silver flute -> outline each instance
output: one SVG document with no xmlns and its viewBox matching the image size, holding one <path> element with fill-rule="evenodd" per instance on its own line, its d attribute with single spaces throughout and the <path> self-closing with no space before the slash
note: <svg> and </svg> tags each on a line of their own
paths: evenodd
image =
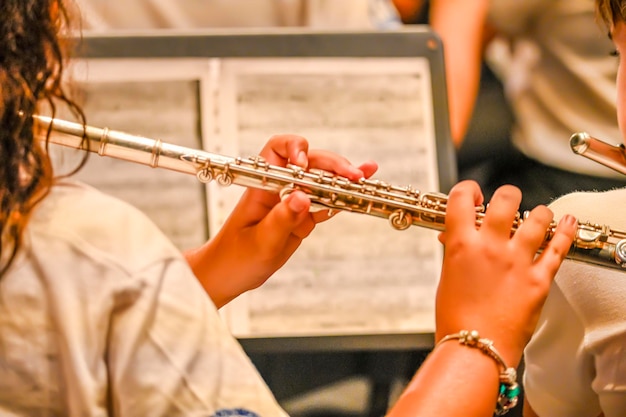
<svg viewBox="0 0 626 417">
<path fill-rule="evenodd" d="M 585 132 L 579 132 L 572 135 L 570 139 L 570 146 L 573 152 L 606 166 L 622 174 L 626 174 L 626 149 L 623 144 L 615 145 L 611 145 L 591 136 Z"/>
<path fill-rule="evenodd" d="M 194 175 L 204 184 L 214 180 L 225 187 L 232 184 L 278 193 L 282 199 L 297 189 L 303 192 L 310 198 L 313 210 L 345 211 L 364 214 L 387 219 L 395 230 L 405 230 L 412 225 L 440 231 L 444 231 L 447 200 L 447 195 L 440 193 L 422 192 L 409 186 L 396 186 L 380 180 L 364 179 L 354 181 L 322 171 L 306 171 L 299 167 L 291 165 L 285 167 L 269 164 L 260 157 L 236 158 L 166 143 L 160 140 L 148 138 L 48 117 L 36 115 L 35 120 L 44 132 L 51 128 L 50 142 L 156 168 L 162 168 Z M 607 226 L 588 223 L 579 223 L 575 240 L 566 258 L 615 269 L 626 270 L 626 232 L 615 230 Z M 556 226 L 554 221 L 546 231 L 541 251 L 554 235 Z M 517 215 L 511 230 L 512 235 L 519 228 L 527 216 L 526 212 Z M 484 206 L 476 206 L 476 228 L 481 226 L 485 213 Z"/>
</svg>

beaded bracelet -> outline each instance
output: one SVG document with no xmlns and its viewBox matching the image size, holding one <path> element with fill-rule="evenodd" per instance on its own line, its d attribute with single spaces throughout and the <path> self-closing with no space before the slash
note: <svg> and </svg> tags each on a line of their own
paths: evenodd
<svg viewBox="0 0 626 417">
<path fill-rule="evenodd" d="M 499 353 L 493 346 L 493 341 L 485 338 L 480 338 L 479 334 L 476 330 L 471 331 L 463 330 L 458 333 L 447 335 L 440 340 L 435 347 L 449 340 L 459 340 L 459 343 L 466 346 L 477 348 L 495 360 L 501 368 L 499 379 L 500 383 L 498 397 L 496 404 L 495 415 L 503 415 L 518 404 L 519 387 L 516 381 L 517 377 L 517 373 L 515 369 L 507 366 L 505 362 Z"/>
</svg>

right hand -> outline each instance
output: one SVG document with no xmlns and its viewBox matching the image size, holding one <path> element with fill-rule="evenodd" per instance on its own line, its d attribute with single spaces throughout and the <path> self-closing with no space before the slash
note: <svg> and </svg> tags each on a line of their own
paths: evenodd
<svg viewBox="0 0 626 417">
<path fill-rule="evenodd" d="M 553 213 L 545 206 L 537 206 L 512 236 L 511 231 L 521 199 L 521 190 L 509 185 L 499 188 L 488 205 L 482 225 L 476 229 L 475 206 L 482 204 L 483 197 L 478 185 L 471 181 L 465 181 L 456 185 L 450 192 L 446 213 L 446 231 L 439 236 L 445 247 L 444 261 L 436 301 L 436 340 L 461 330 L 477 330 L 480 336 L 494 341 L 494 346 L 501 354 L 509 366 L 516 366 L 521 358 L 524 347 L 531 337 L 554 276 L 572 244 L 577 228 L 576 219 L 570 215 L 564 216 L 558 224 L 554 236 L 539 256 L 535 256 L 553 219 Z"/>
<path fill-rule="evenodd" d="M 317 224 L 330 218 L 328 210 L 310 212 L 311 199 L 302 191 L 295 191 L 282 201 L 277 193 L 253 188 L 248 188 L 217 235 L 203 246 L 186 252 L 187 259 L 199 280 L 218 308 L 245 292 L 260 286 L 287 261 Z M 371 160 L 355 166 L 344 157 L 329 151 L 309 149 L 309 143 L 305 138 L 295 135 L 276 135 L 269 140 L 260 153 L 267 163 L 278 166 L 297 165 L 304 170 L 315 168 L 356 181 L 362 178 L 370 178 L 379 166 Z"/>
</svg>

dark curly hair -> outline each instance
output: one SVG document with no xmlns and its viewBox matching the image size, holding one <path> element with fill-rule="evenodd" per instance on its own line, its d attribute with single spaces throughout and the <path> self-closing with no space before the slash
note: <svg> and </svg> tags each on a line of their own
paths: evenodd
<svg viewBox="0 0 626 417">
<path fill-rule="evenodd" d="M 616 23 L 620 21 L 622 22 L 626 22 L 626 0 L 596 0 L 596 8 L 597 14 L 600 19 L 609 29 Z"/>
<path fill-rule="evenodd" d="M 64 104 L 84 123 L 84 116 L 79 106 L 66 95 L 62 80 L 65 61 L 70 49 L 69 36 L 63 38 L 61 32 L 70 33 L 70 10 L 63 0 L 0 0 L 0 84 L 0 161 L 0 226 L 1 230 L 0 261 L 0 277 L 9 268 L 21 244 L 23 232 L 33 207 L 48 193 L 54 181 L 50 159 L 47 152 L 47 144 L 38 139 L 38 129 L 31 116 L 43 108 L 54 116 L 58 104 Z M 51 131 L 44 132 L 46 139 Z"/>
</svg>

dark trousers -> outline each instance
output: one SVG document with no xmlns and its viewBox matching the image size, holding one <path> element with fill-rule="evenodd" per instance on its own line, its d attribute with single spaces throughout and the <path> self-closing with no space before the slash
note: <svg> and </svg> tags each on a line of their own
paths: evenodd
<svg viewBox="0 0 626 417">
<path fill-rule="evenodd" d="M 506 154 L 465 169 L 459 172 L 459 179 L 474 179 L 480 184 L 487 203 L 499 185 L 512 184 L 521 189 L 523 195 L 520 211 L 530 210 L 540 204 L 548 204 L 555 199 L 563 195 L 577 191 L 604 191 L 619 188 L 626 187 L 626 175 L 623 179 L 609 179 L 579 174 L 554 168 L 539 163 L 514 150 L 512 150 Z"/>
</svg>

